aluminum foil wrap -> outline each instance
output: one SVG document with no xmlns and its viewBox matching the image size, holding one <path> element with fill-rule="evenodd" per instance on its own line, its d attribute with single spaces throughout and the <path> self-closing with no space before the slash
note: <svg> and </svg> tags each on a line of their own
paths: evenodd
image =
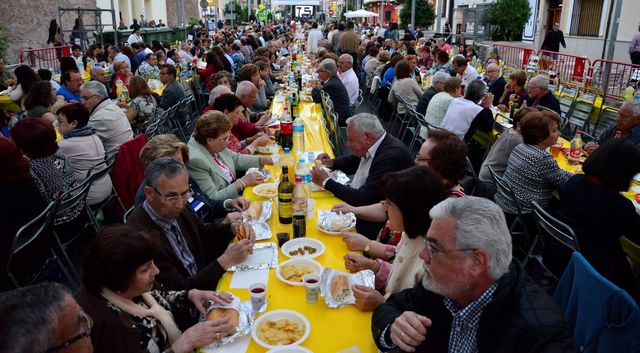
<svg viewBox="0 0 640 353">
<path fill-rule="evenodd" d="M 352 274 L 345 272 L 336 270 L 329 268 L 325 268 L 321 274 L 320 285 L 320 294 L 329 308 L 337 308 L 356 303 L 356 301 L 351 288 L 354 285 L 360 285 L 375 288 L 375 275 L 373 271 L 369 270 L 360 271 Z M 338 281 L 336 278 L 343 275 L 347 279 L 348 283 L 334 288 L 334 281 Z"/>
<path fill-rule="evenodd" d="M 349 185 L 351 180 L 349 178 L 345 173 L 339 170 L 336 170 L 332 171 L 325 167 L 322 168 L 328 173 L 328 174 L 331 179 L 343 185 Z M 312 184 L 311 190 L 314 191 L 321 191 L 325 190 L 322 187 L 315 184 Z"/>
<path fill-rule="evenodd" d="M 255 149 L 258 153 L 267 154 L 271 154 L 278 153 L 280 148 L 279 145 L 275 144 L 269 144 L 271 145 L 263 146 L 259 146 Z"/>
<path fill-rule="evenodd" d="M 264 169 L 253 168 L 249 168 L 246 172 L 247 174 L 253 172 L 257 172 L 262 174 L 265 180 L 265 182 L 267 181 L 273 177 L 273 175 L 268 169 L 262 168 Z"/>
<path fill-rule="evenodd" d="M 278 264 L 278 249 L 276 243 L 270 242 L 265 243 L 254 244 L 253 253 L 246 258 L 242 263 L 232 266 L 227 270 L 232 272 L 239 271 L 255 270 L 276 268 Z"/>
<path fill-rule="evenodd" d="M 254 321 L 254 315 L 252 311 L 251 301 L 240 301 L 235 295 L 231 304 L 223 305 L 210 301 L 208 302 L 209 306 L 207 309 L 207 316 L 213 308 L 231 308 L 237 310 L 239 313 L 239 322 L 236 328 L 236 333 L 230 336 L 224 337 L 208 346 L 202 349 L 208 351 L 233 342 L 238 338 L 248 334 L 250 334 Z M 200 320 L 202 321 L 206 321 L 206 316 Z"/>
<path fill-rule="evenodd" d="M 272 238 L 272 233 L 267 222 L 263 220 L 255 220 L 253 221 L 249 221 L 248 224 L 250 224 L 255 234 L 256 241 L 266 240 Z"/>
<path fill-rule="evenodd" d="M 318 215 L 317 226 L 323 231 L 330 233 L 339 233 L 344 231 L 348 231 L 354 228 L 357 222 L 355 214 L 350 212 L 348 213 L 337 213 L 332 211 L 324 210 L 318 210 Z"/>
</svg>

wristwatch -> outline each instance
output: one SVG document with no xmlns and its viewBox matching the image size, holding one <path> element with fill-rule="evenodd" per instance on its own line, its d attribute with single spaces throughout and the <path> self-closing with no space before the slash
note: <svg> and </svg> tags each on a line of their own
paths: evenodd
<svg viewBox="0 0 640 353">
<path fill-rule="evenodd" d="M 370 249 L 370 245 L 371 247 L 372 242 L 373 241 L 369 240 L 364 249 L 364 252 L 368 254 Z"/>
</svg>

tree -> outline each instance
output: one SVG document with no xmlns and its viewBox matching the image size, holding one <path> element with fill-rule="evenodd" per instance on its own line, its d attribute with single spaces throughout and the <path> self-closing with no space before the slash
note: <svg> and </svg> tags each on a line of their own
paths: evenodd
<svg viewBox="0 0 640 353">
<path fill-rule="evenodd" d="M 490 26 L 491 39 L 495 41 L 503 40 L 506 41 L 521 41 L 522 35 L 525 25 L 531 15 L 531 9 L 528 0 L 498 0 L 491 5 L 487 17 L 487 21 Z"/>
<path fill-rule="evenodd" d="M 1 25 L 0 26 L 0 58 L 4 59 L 6 63 L 8 58 L 7 56 L 8 54 L 8 49 L 12 41 L 8 30 L 5 26 Z"/>
<path fill-rule="evenodd" d="M 435 12 L 432 4 L 425 0 L 415 0 L 416 2 L 415 11 L 416 9 L 415 18 L 415 26 L 421 26 L 424 28 L 433 25 L 435 18 Z M 412 0 L 405 0 L 403 7 L 400 13 L 400 27 L 406 30 L 411 23 L 411 14 Z"/>
</svg>

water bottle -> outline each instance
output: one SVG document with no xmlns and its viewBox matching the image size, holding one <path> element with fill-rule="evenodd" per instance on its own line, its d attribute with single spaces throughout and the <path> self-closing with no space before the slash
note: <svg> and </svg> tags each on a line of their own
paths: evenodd
<svg viewBox="0 0 640 353">
<path fill-rule="evenodd" d="M 293 122 L 293 148 L 296 152 L 300 153 L 305 150 L 304 131 L 304 123 L 298 114 Z"/>
<path fill-rule="evenodd" d="M 296 166 L 295 176 L 296 178 L 300 177 L 304 183 L 308 184 L 311 183 L 311 175 L 310 170 L 305 162 L 304 158 L 300 158 Z"/>
</svg>

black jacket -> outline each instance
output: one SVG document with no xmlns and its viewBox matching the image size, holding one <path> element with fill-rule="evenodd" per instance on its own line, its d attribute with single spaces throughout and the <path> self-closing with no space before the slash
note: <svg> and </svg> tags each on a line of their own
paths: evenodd
<svg viewBox="0 0 640 353">
<path fill-rule="evenodd" d="M 346 121 L 351 115 L 351 107 L 348 93 L 343 83 L 339 78 L 334 76 L 325 82 L 322 89 L 326 94 L 328 94 L 334 106 L 335 111 L 338 115 L 339 124 L 341 127 L 346 126 Z M 321 103 L 321 99 L 320 88 L 315 87 L 312 91 L 312 97 L 315 103 Z"/>
<path fill-rule="evenodd" d="M 164 89 L 159 102 L 158 106 L 164 110 L 167 110 L 171 107 L 177 104 L 181 101 L 186 98 L 186 94 L 184 89 L 178 80 L 174 80 L 167 84 Z M 185 109 L 179 110 L 177 114 L 177 118 L 179 122 L 185 122 L 189 119 L 188 115 L 190 110 L 188 107 Z"/>
<path fill-rule="evenodd" d="M 439 92 L 432 86 L 431 86 L 424 92 L 419 101 L 416 107 L 416 111 L 424 116 L 425 114 L 431 99 Z"/>
<path fill-rule="evenodd" d="M 566 49 L 566 44 L 564 38 L 563 32 L 559 30 L 557 31 L 551 29 L 547 34 L 540 49 L 554 52 L 558 52 L 560 44 Z"/>
<path fill-rule="evenodd" d="M 360 188 L 356 189 L 341 184 L 329 179 L 325 185 L 325 189 L 333 194 L 341 200 L 352 206 L 361 206 L 373 204 L 382 200 L 382 195 L 379 189 L 379 182 L 381 177 L 385 174 L 391 172 L 396 172 L 410 167 L 414 165 L 414 161 L 409 151 L 405 145 L 390 134 L 387 134 L 379 146 L 371 164 L 368 175 L 365 182 Z M 342 171 L 348 175 L 355 174 L 359 166 L 361 158 L 353 155 L 336 158 L 333 162 L 333 169 Z M 383 224 L 358 220 L 357 228 L 360 233 L 374 239 L 378 231 L 382 228 Z"/>
<path fill-rule="evenodd" d="M 561 116 L 562 115 L 559 101 L 553 94 L 550 90 L 538 102 L 538 106 L 546 107 L 556 112 Z M 536 101 L 534 97 L 530 97 L 527 101 L 527 106 L 532 107 L 535 102 Z"/>
<path fill-rule="evenodd" d="M 501 76 L 497 79 L 492 83 L 490 83 L 487 78 L 482 79 L 487 84 L 489 89 L 489 93 L 492 93 L 494 96 L 492 104 L 496 107 L 498 105 L 503 94 L 505 89 L 506 84 L 506 80 Z"/>
<path fill-rule="evenodd" d="M 205 290 L 215 290 L 219 280 L 226 271 L 216 260 L 226 249 L 233 235 L 229 224 L 220 224 L 204 223 L 195 217 L 186 207 L 179 216 L 177 221 L 181 231 L 194 258 L 198 271 L 195 277 L 191 277 L 174 251 L 169 241 L 160 228 L 150 217 L 143 207 L 137 207 L 127 221 L 127 225 L 131 226 L 136 229 L 150 231 L 159 244 L 159 254 L 154 261 L 160 271 L 155 280 L 169 290 L 189 290 L 195 288 Z"/>
<path fill-rule="evenodd" d="M 530 280 L 518 264 L 514 262 L 507 273 L 498 280 L 498 286 L 492 300 L 485 308 L 481 316 L 477 333 L 477 343 L 478 353 L 569 353 L 576 352 L 570 331 L 557 304 L 539 287 Z M 412 289 L 408 289 L 391 296 L 386 303 L 377 307 L 372 316 L 372 330 L 373 338 L 381 350 L 386 351 L 380 345 L 380 337 L 384 329 L 394 321 L 403 311 L 412 311 L 430 318 L 434 324 L 428 329 L 425 341 L 417 348 L 415 352 L 447 353 L 452 321 L 452 316 L 443 303 L 443 297 L 427 290 L 420 284 Z M 387 329 L 386 342 L 391 343 Z"/>
</svg>

